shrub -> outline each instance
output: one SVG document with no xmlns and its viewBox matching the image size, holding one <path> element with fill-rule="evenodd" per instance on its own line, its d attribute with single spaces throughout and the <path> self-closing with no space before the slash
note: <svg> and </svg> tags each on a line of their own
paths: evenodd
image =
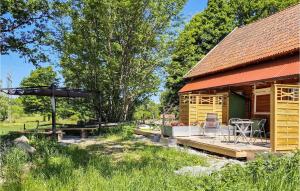
<svg viewBox="0 0 300 191">
<path fill-rule="evenodd" d="M 133 138 L 134 132 L 134 126 L 126 125 L 127 126 L 123 126 L 122 129 L 122 137 L 125 141 L 126 140 Z"/>
<path fill-rule="evenodd" d="M 102 136 L 106 136 L 117 135 L 121 137 L 122 137 L 123 140 L 128 140 L 132 138 L 134 133 L 134 130 L 135 126 L 130 124 L 125 124 L 127 125 L 120 125 L 112 127 L 104 127 L 100 129 L 100 133 Z"/>
</svg>

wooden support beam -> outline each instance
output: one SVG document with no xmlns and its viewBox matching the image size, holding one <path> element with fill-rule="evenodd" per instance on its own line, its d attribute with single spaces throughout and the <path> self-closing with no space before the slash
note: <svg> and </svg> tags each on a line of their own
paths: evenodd
<svg viewBox="0 0 300 191">
<path fill-rule="evenodd" d="M 52 117 L 52 138 L 55 139 L 56 139 L 56 107 L 55 92 L 54 94 L 55 90 L 55 86 L 53 83 L 51 86 L 52 93 L 51 100 Z"/>
<path fill-rule="evenodd" d="M 99 112 L 98 116 L 99 114 L 98 119 L 98 124 L 99 122 L 98 131 L 98 135 L 100 135 L 100 133 L 102 122 L 102 115 L 101 117 L 102 113 L 102 99 L 100 91 L 99 94 L 99 111 L 97 112 Z"/>
</svg>

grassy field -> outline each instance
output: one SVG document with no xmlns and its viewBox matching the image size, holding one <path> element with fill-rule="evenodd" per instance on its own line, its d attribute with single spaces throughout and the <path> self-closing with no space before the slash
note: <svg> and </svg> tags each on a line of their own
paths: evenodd
<svg viewBox="0 0 300 191">
<path fill-rule="evenodd" d="M 26 116 L 16 119 L 15 118 L 12 122 L 4 121 L 0 121 L 0 135 L 2 135 L 6 134 L 10 131 L 23 130 L 25 124 L 26 129 L 32 129 L 36 128 L 38 123 L 37 122 L 38 120 L 40 125 L 49 124 L 51 124 L 51 121 L 43 121 L 43 117 L 38 115 L 34 115 L 30 116 Z M 77 123 L 75 122 L 70 120 L 66 120 L 58 119 L 57 123 Z M 43 126 L 43 128 L 52 126 L 50 125 L 48 126 Z M 40 128 L 42 128 L 41 126 Z"/>
<path fill-rule="evenodd" d="M 58 190 L 63 190 L 67 191 L 72 190 L 80 191 L 91 190 L 108 191 L 112 190 L 136 191 L 153 190 L 157 191 L 190 190 L 203 190 L 208 191 L 223 190 L 242 191 L 246 190 L 295 191 L 299 190 L 300 178 L 299 172 L 300 156 L 300 151 L 294 155 L 280 157 L 271 155 L 266 157 L 262 157 L 243 166 L 238 165 L 225 167 L 222 171 L 213 174 L 209 176 L 200 176 L 178 175 L 173 171 L 185 166 L 204 166 L 208 165 L 207 158 L 189 154 L 184 151 L 180 151 L 173 149 L 156 146 L 150 143 L 137 140 L 132 137 L 132 129 L 129 125 L 109 133 L 105 136 L 98 138 L 97 142 L 84 142 L 78 145 L 67 146 L 63 146 L 53 142 L 32 138 L 30 143 L 38 150 L 32 157 L 17 148 L 11 147 L 2 150 L 3 155 L 1 155 L 3 177 L 4 181 L 0 189 L 7 191 L 22 190 L 34 191 L 45 190 L 53 191 Z"/>
</svg>

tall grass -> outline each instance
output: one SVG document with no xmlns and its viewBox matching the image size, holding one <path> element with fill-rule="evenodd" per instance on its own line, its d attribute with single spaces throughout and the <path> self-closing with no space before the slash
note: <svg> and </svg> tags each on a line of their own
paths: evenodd
<svg viewBox="0 0 300 191">
<path fill-rule="evenodd" d="M 102 150 L 106 149 L 104 144 L 97 147 L 87 147 L 83 149 L 76 146 L 62 146 L 52 141 L 32 138 L 32 145 L 38 150 L 32 157 L 17 149 L 12 147 L 5 151 L 1 158 L 3 165 L 2 169 L 5 181 L 0 189 L 12 191 L 15 190 L 52 190 L 80 190 L 127 190 L 153 190 L 157 191 L 168 190 L 207 190 L 211 191 L 218 190 L 259 190 L 290 191 L 299 190 L 300 180 L 299 170 L 300 160 L 300 151 L 290 156 L 273 156 L 273 155 L 261 157 L 254 161 L 248 163 L 244 166 L 237 165 L 225 167 L 224 169 L 209 176 L 202 176 L 176 175 L 174 171 L 184 166 L 207 165 L 206 158 L 173 149 L 164 148 L 140 142 L 133 142 L 130 138 L 132 134 L 129 126 L 128 129 L 115 132 L 119 138 L 117 144 L 127 143 L 131 145 L 122 151 L 122 155 L 113 155 L 116 153 L 94 152 L 95 149 Z M 111 147 L 112 141 L 106 143 Z"/>
<path fill-rule="evenodd" d="M 229 190 L 235 190 L 239 191 L 250 190 L 254 190 L 261 191 L 259 190 L 270 191 L 300 191 L 300 152 L 298 151 L 292 155 L 282 156 L 269 155 L 264 157 L 262 156 L 258 158 L 254 161 L 247 163 L 246 167 L 237 166 L 233 166 L 226 168 L 219 172 L 207 177 L 203 177 L 202 181 L 201 186 L 205 190 L 218 190 L 222 191 Z"/>
<path fill-rule="evenodd" d="M 5 181 L 1 188 L 4 190 L 98 190 L 171 190 L 178 189 L 185 190 L 193 187 L 188 177 L 175 175 L 174 171 L 184 166 L 191 165 L 206 165 L 206 160 L 198 156 L 187 154 L 186 152 L 169 149 L 137 142 L 133 143 L 123 154 L 121 158 L 115 159 L 111 155 L 103 154 L 95 154 L 88 149 L 81 149 L 76 146 L 71 146 L 65 147 L 50 141 L 37 139 L 32 141 L 33 146 L 37 149 L 37 153 L 20 160 L 20 156 L 14 152 L 15 148 L 10 149 L 8 156 L 15 160 L 6 160 L 4 166 L 5 166 Z M 10 166 L 14 166 L 16 159 L 22 162 L 17 171 L 11 168 L 6 168 Z M 24 170 L 25 164 L 32 169 L 29 171 Z M 10 170 L 15 172 L 14 176 L 9 176 Z"/>
</svg>

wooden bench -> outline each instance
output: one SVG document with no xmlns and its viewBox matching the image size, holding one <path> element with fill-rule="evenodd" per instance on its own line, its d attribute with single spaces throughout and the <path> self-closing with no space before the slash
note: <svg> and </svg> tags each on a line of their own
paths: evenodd
<svg viewBox="0 0 300 191">
<path fill-rule="evenodd" d="M 90 132 L 99 129 L 97 128 L 59 128 L 59 130 L 64 131 L 79 131 L 80 133 L 80 137 L 83 138 L 87 138 L 88 136 L 88 132 Z"/>
</svg>

